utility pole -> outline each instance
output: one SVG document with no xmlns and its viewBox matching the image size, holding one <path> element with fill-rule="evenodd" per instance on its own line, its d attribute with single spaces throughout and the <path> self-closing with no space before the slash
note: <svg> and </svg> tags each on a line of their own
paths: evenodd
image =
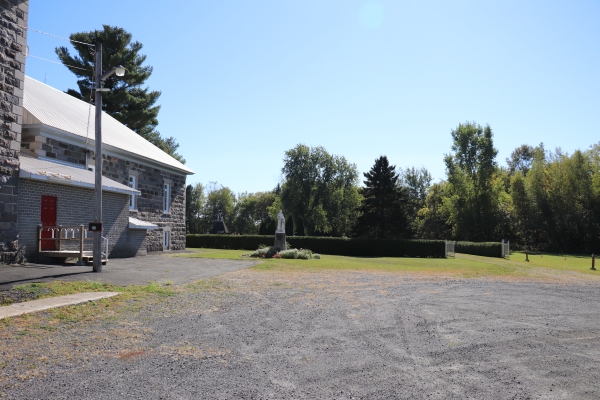
<svg viewBox="0 0 600 400">
<path fill-rule="evenodd" d="M 95 74 L 95 190 L 94 213 L 94 222 L 101 225 L 102 221 L 102 132 L 101 128 L 102 108 L 102 92 L 100 91 L 102 82 L 102 44 L 97 42 L 96 47 Z M 102 241 L 102 229 L 93 231 L 93 272 L 102 272 L 102 257 L 101 253 Z"/>
</svg>

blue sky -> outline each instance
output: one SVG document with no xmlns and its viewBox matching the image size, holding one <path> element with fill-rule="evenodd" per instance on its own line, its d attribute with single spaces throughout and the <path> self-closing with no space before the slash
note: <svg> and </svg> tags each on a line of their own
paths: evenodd
<svg viewBox="0 0 600 400">
<path fill-rule="evenodd" d="M 162 91 L 158 130 L 164 135 L 176 137 L 188 166 L 196 172 L 187 183 L 217 181 L 235 192 L 271 190 L 279 181 L 285 151 L 300 143 L 324 147 L 331 153 L 345 156 L 361 173 L 369 170 L 378 156 L 385 155 L 398 167 L 425 166 L 437 180 L 445 178 L 443 156 L 451 150 L 451 130 L 465 120 L 491 125 L 500 165 L 518 145 L 545 143 L 547 150 L 559 147 L 568 152 L 586 148 L 600 140 L 600 1 L 546 1 L 368 1 L 350 0 L 192 1 L 104 0 L 99 11 L 92 0 L 31 0 L 29 27 L 65 37 L 71 33 L 102 28 L 102 23 L 126 28 L 143 45 L 148 64 L 155 68 L 147 86 Z M 76 87 L 76 78 L 63 66 L 28 57 L 26 74 L 61 90 Z M 31 55 L 56 60 L 54 48 L 69 43 L 30 31 L 28 41 Z"/>
</svg>

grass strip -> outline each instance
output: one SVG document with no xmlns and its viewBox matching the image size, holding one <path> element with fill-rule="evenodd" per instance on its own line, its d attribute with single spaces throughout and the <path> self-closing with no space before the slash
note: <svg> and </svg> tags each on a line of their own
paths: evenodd
<svg viewBox="0 0 600 400">
<path fill-rule="evenodd" d="M 529 262 L 525 262 L 525 253 L 513 253 L 509 259 L 505 259 L 459 254 L 454 258 L 441 259 L 427 258 L 355 257 L 325 255 L 319 260 L 257 259 L 241 257 L 249 252 L 244 250 L 202 249 L 189 249 L 192 253 L 175 255 L 176 257 L 226 259 L 241 259 L 258 260 L 259 264 L 252 268 L 259 270 L 284 270 L 289 269 L 307 271 L 340 270 L 372 270 L 419 273 L 424 274 L 447 274 L 467 278 L 473 277 L 512 276 L 518 277 L 529 275 L 535 268 L 544 268 L 554 270 L 566 271 L 590 275 L 599 275 L 599 271 L 591 271 L 591 257 L 575 255 L 529 255 Z"/>
</svg>

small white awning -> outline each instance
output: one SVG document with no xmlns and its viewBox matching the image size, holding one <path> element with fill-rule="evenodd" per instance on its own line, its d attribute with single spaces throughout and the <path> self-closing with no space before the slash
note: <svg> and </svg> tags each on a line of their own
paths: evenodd
<svg viewBox="0 0 600 400">
<path fill-rule="evenodd" d="M 153 230 L 158 228 L 158 226 L 154 224 L 138 219 L 131 217 L 129 217 L 129 229 L 138 229 Z"/>
</svg>

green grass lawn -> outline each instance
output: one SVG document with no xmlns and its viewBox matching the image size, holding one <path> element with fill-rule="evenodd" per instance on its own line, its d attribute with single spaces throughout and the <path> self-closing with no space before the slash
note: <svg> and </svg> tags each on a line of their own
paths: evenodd
<svg viewBox="0 0 600 400">
<path fill-rule="evenodd" d="M 455 275 L 462 277 L 502 276 L 529 276 L 534 269 L 541 268 L 569 271 L 585 274 L 598 275 L 600 271 L 591 271 L 591 257 L 551 255 L 530 255 L 530 262 L 525 262 L 525 255 L 521 253 L 513 253 L 510 260 L 459 254 L 454 258 L 443 259 L 421 258 L 354 257 L 324 255 L 318 260 L 259 259 L 261 263 L 253 267 L 258 270 L 294 270 L 311 271 L 334 270 L 373 270 Z M 179 257 L 202 258 L 242 259 L 242 255 L 251 252 L 242 250 L 203 249 L 190 249 L 193 253 L 175 255 Z"/>
</svg>

